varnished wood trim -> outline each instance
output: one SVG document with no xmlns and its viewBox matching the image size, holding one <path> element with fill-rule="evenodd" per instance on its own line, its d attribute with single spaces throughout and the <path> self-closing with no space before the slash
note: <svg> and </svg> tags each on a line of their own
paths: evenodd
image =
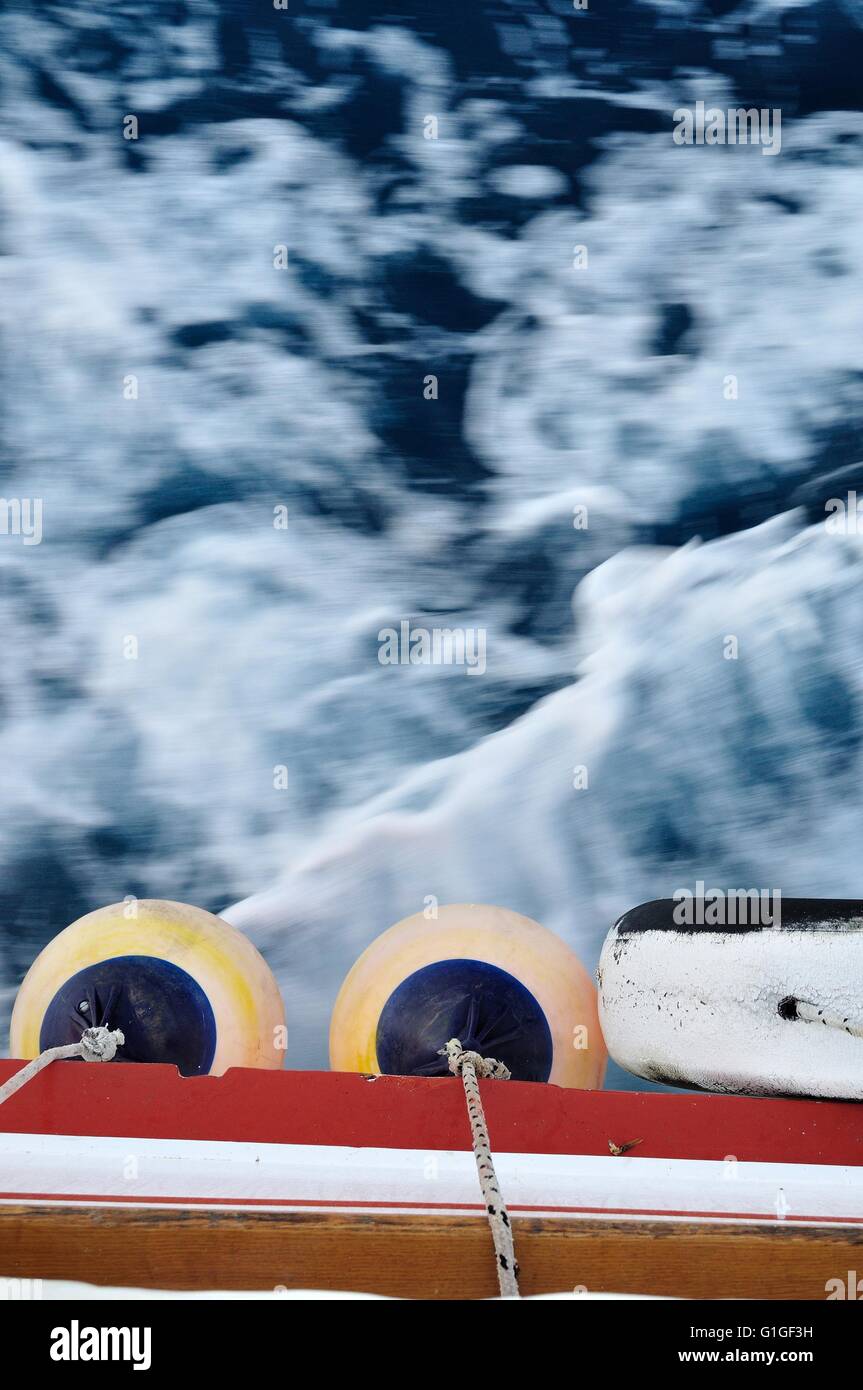
<svg viewBox="0 0 863 1390">
<path fill-rule="evenodd" d="M 481 1298 L 497 1294 L 491 1239 L 485 1221 L 464 1217 L 131 1210 L 113 1207 L 53 1208 L 25 1205 L 0 1207 L 0 1275 L 82 1280 L 94 1283 L 184 1289 L 306 1288 L 359 1291 L 424 1299 Z M 825 1299 L 825 1283 L 863 1265 L 863 1231 L 856 1229 L 736 1226 L 683 1223 L 541 1219 L 513 1220 L 523 1294 L 585 1289 L 702 1298 Z"/>
</svg>

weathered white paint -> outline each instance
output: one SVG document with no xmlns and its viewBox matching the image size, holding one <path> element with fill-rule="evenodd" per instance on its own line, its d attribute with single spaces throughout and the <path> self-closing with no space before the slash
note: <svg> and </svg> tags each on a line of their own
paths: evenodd
<svg viewBox="0 0 863 1390">
<path fill-rule="evenodd" d="M 599 964 L 600 1018 L 610 1055 L 635 1075 L 731 1093 L 863 1100 L 863 1040 L 831 1027 L 780 1017 L 779 1003 L 791 996 L 812 1002 L 842 1017 L 863 1020 L 863 928 L 844 927 L 802 930 L 772 927 L 740 932 L 656 930 L 620 934 L 615 926 L 606 940 Z"/>
</svg>

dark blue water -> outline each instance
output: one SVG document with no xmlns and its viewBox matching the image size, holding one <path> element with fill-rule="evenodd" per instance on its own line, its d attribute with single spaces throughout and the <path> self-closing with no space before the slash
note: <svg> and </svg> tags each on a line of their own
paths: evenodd
<svg viewBox="0 0 863 1390">
<path fill-rule="evenodd" d="M 562 932 L 592 968 L 605 929 L 625 907 L 696 881 L 855 897 L 860 891 L 861 553 L 856 529 L 826 531 L 824 502 L 863 486 L 861 280 L 863 10 L 859 4 L 681 3 L 432 3 L 388 9 L 362 3 L 74 3 L 3 6 L 3 321 L 7 345 L 0 477 L 3 499 L 40 501 L 41 537 L 0 533 L 2 824 L 0 839 L 0 973 L 8 1002 L 38 946 L 82 912 L 129 894 L 174 897 L 215 909 L 279 885 L 235 914 L 268 951 L 288 997 L 294 1063 L 323 1061 L 327 1014 L 338 982 L 367 940 L 427 898 L 503 902 Z M 781 111 L 782 150 L 674 145 L 674 110 L 697 103 Z M 488 669 L 380 664 L 379 631 L 400 623 L 484 631 Z"/>
</svg>

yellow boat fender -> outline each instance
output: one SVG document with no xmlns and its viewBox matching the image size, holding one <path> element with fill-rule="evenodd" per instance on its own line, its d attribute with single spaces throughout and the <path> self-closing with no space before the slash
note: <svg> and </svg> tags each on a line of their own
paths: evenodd
<svg viewBox="0 0 863 1390">
<path fill-rule="evenodd" d="M 452 1038 L 460 1040 L 463 1049 L 503 1062 L 515 1080 L 547 1082 L 569 1087 L 594 1088 L 602 1085 L 607 1055 L 598 1021 L 595 985 L 573 951 L 555 934 L 525 916 L 501 907 L 473 904 L 441 906 L 430 919 L 422 911 L 401 921 L 373 941 L 356 962 L 341 987 L 330 1022 L 330 1059 L 332 1070 L 429 1076 L 449 1074 L 448 1058 L 440 1052 Z"/>
<path fill-rule="evenodd" d="M 174 1063 L 183 1075 L 221 1074 L 232 1066 L 278 1069 L 283 1065 L 287 1039 L 283 1002 L 271 970 L 248 938 L 225 921 L 197 907 L 169 900 L 129 900 L 101 908 L 76 920 L 49 943 L 37 957 L 21 984 L 12 1014 L 10 1037 L 11 1056 L 33 1059 L 48 1049 L 79 1043 L 87 1029 L 120 1030 L 124 1040 L 115 1053 L 118 1061 Z"/>
</svg>

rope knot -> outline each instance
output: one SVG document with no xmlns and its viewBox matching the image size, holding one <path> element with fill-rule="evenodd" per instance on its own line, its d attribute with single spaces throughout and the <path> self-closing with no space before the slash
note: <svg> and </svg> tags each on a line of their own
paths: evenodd
<svg viewBox="0 0 863 1390">
<path fill-rule="evenodd" d="M 511 1079 L 511 1071 L 504 1063 L 493 1058 L 484 1058 L 477 1052 L 463 1049 L 460 1040 L 453 1038 L 438 1053 L 447 1057 L 450 1072 L 454 1075 L 461 1075 L 466 1062 L 472 1066 L 477 1077 L 506 1080 Z"/>
<path fill-rule="evenodd" d="M 108 1062 L 113 1059 L 118 1049 L 125 1041 L 124 1034 L 119 1029 L 112 1031 L 102 1025 L 84 1029 L 79 1042 L 60 1045 L 46 1049 L 9 1078 L 0 1088 L 0 1106 L 54 1060 L 83 1057 L 86 1062 Z"/>
<path fill-rule="evenodd" d="M 80 1053 L 86 1062 L 107 1062 L 113 1059 L 119 1046 L 125 1042 L 124 1034 L 119 1030 L 112 1031 L 103 1026 L 96 1026 L 85 1029 L 80 1039 Z"/>
<path fill-rule="evenodd" d="M 512 1073 L 504 1063 L 493 1058 L 483 1058 L 478 1052 L 463 1048 L 459 1038 L 452 1038 L 438 1053 L 447 1058 L 450 1071 L 461 1079 L 464 1088 L 479 1183 L 490 1226 L 497 1261 L 499 1286 L 502 1297 L 519 1297 L 518 1280 L 518 1267 L 515 1256 L 511 1224 L 496 1176 L 478 1078 L 510 1079 Z"/>
</svg>

